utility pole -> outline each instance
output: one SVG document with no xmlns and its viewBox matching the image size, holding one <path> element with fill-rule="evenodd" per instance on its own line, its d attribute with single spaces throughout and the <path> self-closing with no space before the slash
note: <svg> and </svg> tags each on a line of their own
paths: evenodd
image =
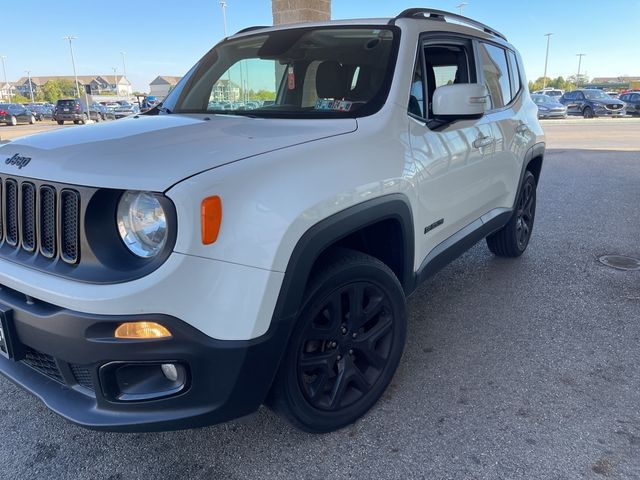
<svg viewBox="0 0 640 480">
<path fill-rule="evenodd" d="M 118 88 L 117 71 L 117 67 L 112 67 L 113 72 L 114 76 L 114 87 L 115 95 L 118 96 Z"/>
<path fill-rule="evenodd" d="M 543 91 L 546 87 L 547 75 L 547 69 L 549 52 L 550 38 L 553 34 L 554 33 L 548 33 L 544 35 L 547 37 L 547 45 L 546 50 L 545 63 L 543 81 Z"/>
<path fill-rule="evenodd" d="M 468 5 L 468 3 L 463 2 L 455 6 L 459 9 L 459 14 L 462 15 L 463 15 L 464 7 Z"/>
<path fill-rule="evenodd" d="M 227 37 L 227 28 L 226 9 L 227 5 L 226 4 L 226 0 L 220 0 L 220 4 L 222 12 L 223 18 L 224 36 Z"/>
<path fill-rule="evenodd" d="M 32 84 L 31 80 L 30 71 L 28 70 L 24 72 L 27 73 L 29 85 L 30 97 L 32 103 L 34 102 L 34 98 Z"/>
<path fill-rule="evenodd" d="M 586 56 L 586 54 L 582 53 L 578 53 L 580 54 L 576 54 L 579 58 L 578 68 L 576 80 L 576 87 L 579 87 L 580 81 L 581 62 L 583 56 Z"/>
<path fill-rule="evenodd" d="M 4 77 L 4 81 L 5 85 L 9 88 L 8 92 L 9 98 L 9 102 L 10 104 L 12 99 L 11 90 L 11 86 L 9 86 L 7 78 L 6 67 L 5 62 L 7 58 L 6 56 L 2 55 L 0 58 L 2 62 L 3 71 Z"/>
<path fill-rule="evenodd" d="M 63 39 L 68 41 L 69 45 L 72 63 L 75 81 L 76 90 L 77 92 L 77 96 L 80 97 L 80 93 L 77 76 L 75 63 L 74 54 L 73 50 L 72 43 L 73 40 L 77 39 L 77 37 L 72 35 L 67 35 L 69 36 L 63 37 Z"/>
<path fill-rule="evenodd" d="M 122 51 L 119 53 L 121 53 L 123 65 L 123 74 L 125 78 L 127 76 L 126 59 L 126 52 Z"/>
</svg>

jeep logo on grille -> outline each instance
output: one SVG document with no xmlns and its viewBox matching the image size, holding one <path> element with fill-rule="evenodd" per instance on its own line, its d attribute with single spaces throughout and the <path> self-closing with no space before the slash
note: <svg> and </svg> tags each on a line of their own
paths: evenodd
<svg viewBox="0 0 640 480">
<path fill-rule="evenodd" d="M 21 169 L 27 165 L 28 165 L 32 158 L 28 157 L 24 157 L 19 155 L 20 154 L 15 154 L 15 155 L 5 160 L 5 164 L 10 165 L 14 165 L 18 167 L 18 169 Z"/>
</svg>

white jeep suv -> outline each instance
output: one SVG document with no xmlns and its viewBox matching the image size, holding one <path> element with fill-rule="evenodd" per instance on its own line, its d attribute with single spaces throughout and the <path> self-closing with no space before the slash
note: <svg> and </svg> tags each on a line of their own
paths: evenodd
<svg viewBox="0 0 640 480">
<path fill-rule="evenodd" d="M 519 55 L 500 33 L 470 19 L 435 10 L 410 9 L 391 19 L 369 19 L 245 29 L 217 44 L 186 75 L 161 105 L 145 113 L 107 124 L 75 127 L 17 140 L 0 147 L 1 210 L 0 249 L 0 372 L 39 397 L 53 411 L 85 427 L 109 430 L 166 430 L 206 425 L 246 415 L 266 403 L 302 429 L 315 432 L 332 431 L 357 420 L 381 397 L 400 361 L 406 332 L 406 298 L 423 281 L 484 237 L 494 255 L 516 257 L 525 251 L 533 228 L 537 184 L 542 167 L 544 142 Z"/>
</svg>

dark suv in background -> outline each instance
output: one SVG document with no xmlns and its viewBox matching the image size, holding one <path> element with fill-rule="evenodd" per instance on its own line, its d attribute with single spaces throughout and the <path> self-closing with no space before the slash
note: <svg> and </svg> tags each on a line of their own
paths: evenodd
<svg viewBox="0 0 640 480">
<path fill-rule="evenodd" d="M 88 117 L 86 108 L 82 104 L 79 99 L 62 99 L 57 101 L 53 118 L 60 126 L 66 121 L 71 121 L 75 124 L 83 123 L 87 121 Z M 97 122 L 103 119 L 99 111 L 93 108 L 89 108 L 90 119 Z"/>
<path fill-rule="evenodd" d="M 579 89 L 571 92 L 567 92 L 558 100 L 567 107 L 567 113 L 570 115 L 581 115 L 587 118 L 592 118 L 600 116 L 622 116 L 626 115 L 625 104 L 618 99 L 614 99 L 601 90 L 597 89 Z"/>
<path fill-rule="evenodd" d="M 624 101 L 626 105 L 626 109 L 628 114 L 633 115 L 640 115 L 640 92 L 628 92 L 620 95 L 620 100 Z"/>
</svg>

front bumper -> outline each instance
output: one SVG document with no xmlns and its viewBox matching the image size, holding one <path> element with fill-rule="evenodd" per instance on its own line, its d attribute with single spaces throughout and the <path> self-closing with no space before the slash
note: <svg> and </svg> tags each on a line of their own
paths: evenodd
<svg viewBox="0 0 640 480">
<path fill-rule="evenodd" d="M 540 119 L 553 118 L 567 118 L 567 113 L 566 109 L 561 111 L 538 111 L 538 118 Z"/>
<path fill-rule="evenodd" d="M 265 335 L 252 340 L 233 341 L 212 339 L 179 319 L 165 315 L 113 316 L 83 314 L 33 299 L 3 286 L 0 290 L 0 305 L 12 309 L 8 319 L 11 344 L 16 354 L 14 359 L 0 358 L 0 372 L 41 399 L 50 409 L 73 422 L 89 428 L 113 431 L 154 431 L 199 427 L 233 419 L 254 412 L 263 401 L 274 377 L 288 338 L 287 321 L 274 321 Z M 143 362 L 163 363 L 176 362 L 187 367 L 187 381 L 184 389 L 172 396 L 144 401 L 118 401 L 110 394 L 112 381 L 101 367 L 114 361 L 137 364 Z M 158 341 L 116 340 L 111 334 L 122 321 L 148 320 L 159 322 L 171 330 L 172 338 Z"/>
<path fill-rule="evenodd" d="M 624 108 L 617 110 L 612 110 L 604 108 L 595 108 L 593 113 L 597 116 L 625 116 L 627 112 Z"/>
</svg>

